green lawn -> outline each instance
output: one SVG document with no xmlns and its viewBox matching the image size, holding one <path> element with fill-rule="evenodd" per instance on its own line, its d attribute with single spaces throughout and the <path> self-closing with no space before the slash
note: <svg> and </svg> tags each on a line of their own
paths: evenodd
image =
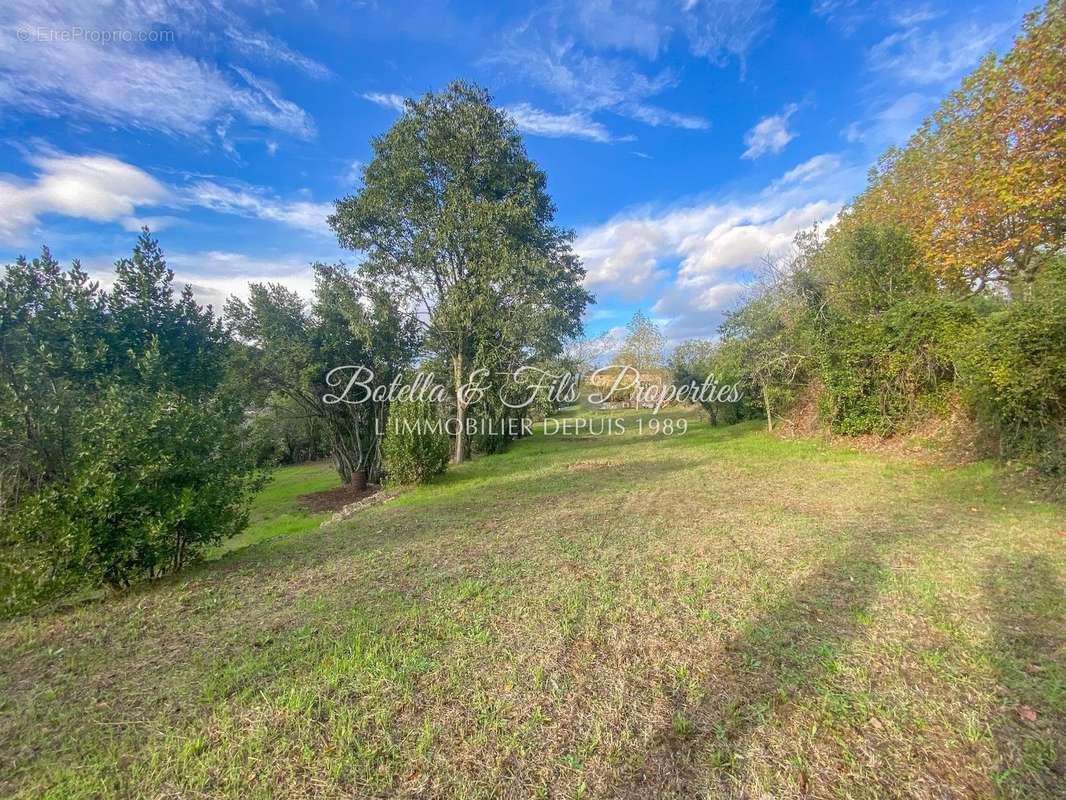
<svg viewBox="0 0 1066 800">
<path fill-rule="evenodd" d="M 319 526 L 331 514 L 325 513 L 310 513 L 297 505 L 297 498 L 302 495 L 337 487 L 341 483 L 337 473 L 331 462 L 316 462 L 308 464 L 280 468 L 273 475 L 270 480 L 253 502 L 248 526 L 243 533 L 226 541 L 208 554 L 208 558 L 215 558 L 225 553 L 280 536 L 308 531 Z"/>
<path fill-rule="evenodd" d="M 748 425 L 719 430 L 696 424 L 681 437 L 634 436 L 592 438 L 533 437 L 504 454 L 452 469 L 441 481 L 369 509 L 342 525 L 293 530 L 124 597 L 1 625 L 0 794 L 24 797 L 727 797 L 982 797 L 1053 798 L 1066 796 L 1066 520 L 1063 509 L 1009 490 L 990 464 L 951 469 L 910 464 L 808 441 L 779 440 Z M 291 496 L 323 487 L 326 473 L 283 472 L 258 505 L 260 532 L 292 510 Z"/>
</svg>

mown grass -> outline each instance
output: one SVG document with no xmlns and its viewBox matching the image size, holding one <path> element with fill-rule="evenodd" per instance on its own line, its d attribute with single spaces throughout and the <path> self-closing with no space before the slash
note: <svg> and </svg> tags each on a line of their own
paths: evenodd
<svg viewBox="0 0 1066 800">
<path fill-rule="evenodd" d="M 3 624 L 0 793 L 24 797 L 334 797 L 369 796 L 530 797 L 1061 797 L 1066 791 L 1066 521 L 1061 509 L 1010 489 L 989 464 L 953 469 L 910 464 L 806 441 L 778 440 L 748 425 L 719 430 L 695 424 L 685 436 L 533 437 L 504 454 L 452 469 L 442 480 L 365 511 L 345 524 L 277 537 L 123 598 Z"/>
<path fill-rule="evenodd" d="M 314 462 L 305 464 L 280 468 L 273 473 L 265 487 L 259 492 L 251 506 L 248 525 L 242 533 L 225 541 L 207 554 L 207 558 L 216 558 L 223 554 L 284 535 L 309 531 L 317 527 L 330 515 L 326 513 L 312 513 L 300 506 L 298 500 L 299 496 L 334 488 L 340 484 L 338 474 L 330 462 Z"/>
</svg>

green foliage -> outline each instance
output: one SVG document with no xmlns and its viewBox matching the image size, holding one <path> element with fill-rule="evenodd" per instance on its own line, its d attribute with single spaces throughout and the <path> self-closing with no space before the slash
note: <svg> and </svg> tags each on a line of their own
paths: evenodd
<svg viewBox="0 0 1066 800">
<path fill-rule="evenodd" d="M 847 434 L 873 433 L 884 436 L 896 432 L 902 425 L 926 413 L 944 411 L 953 384 L 956 348 L 970 336 L 974 325 L 974 312 L 962 303 L 935 296 L 920 296 L 899 301 L 879 313 L 860 316 L 835 316 L 826 322 L 817 344 L 817 375 L 823 388 L 819 401 L 823 415 L 836 432 Z"/>
<path fill-rule="evenodd" d="M 678 385 L 696 384 L 702 387 L 710 381 L 719 388 L 703 393 L 699 405 L 707 412 L 711 425 L 730 424 L 759 416 L 762 412 L 761 406 L 753 404 L 752 399 L 740 391 L 745 378 L 741 349 L 737 340 L 733 339 L 716 342 L 708 340 L 693 339 L 681 343 L 674 350 L 671 357 L 670 366 L 674 382 Z M 736 386 L 740 395 L 737 400 L 732 400 L 732 393 L 721 394 L 720 389 L 724 386 Z"/>
<path fill-rule="evenodd" d="M 231 342 L 210 309 L 199 308 L 188 289 L 175 298 L 173 276 L 156 241 L 144 230 L 130 258 L 116 263 L 116 282 L 108 293 L 89 281 L 77 263 L 64 272 L 45 249 L 40 258 L 8 265 L 0 282 L 0 484 L 0 593 L 5 610 L 14 610 L 69 590 L 106 583 L 116 587 L 182 567 L 209 545 L 240 530 L 249 498 L 259 479 L 243 441 L 242 410 L 222 389 Z"/>
<path fill-rule="evenodd" d="M 1066 411 L 1066 271 L 1063 256 L 1048 256 L 1032 282 L 1018 282 L 1016 296 L 997 293 L 962 297 L 939 286 L 906 236 L 897 230 L 851 225 L 831 230 L 827 240 L 802 239 L 795 259 L 763 286 L 762 291 L 726 319 L 723 346 L 736 349 L 744 378 L 761 398 L 768 417 L 797 398 L 805 386 L 816 386 L 818 406 L 824 421 L 837 433 L 893 435 L 926 416 L 946 414 L 961 395 L 1000 456 L 1024 457 L 1052 476 L 1066 473 L 1066 449 L 1063 434 Z"/>
<path fill-rule="evenodd" d="M 865 191 L 850 204 L 822 241 L 813 232 L 798 237 L 796 257 L 783 269 L 772 270 L 761 291 L 726 319 L 722 332 L 741 349 L 745 379 L 762 397 L 769 425 L 776 410 L 807 390 L 815 392 L 825 421 L 837 432 L 893 434 L 928 413 L 942 414 L 960 397 L 1001 456 L 1020 457 L 1057 478 L 1066 474 L 1066 297 L 1062 250 L 1065 227 L 1062 172 L 1062 127 L 1063 2 L 1055 0 L 1027 16 L 1022 33 L 1004 58 L 987 57 L 902 149 L 892 149 L 881 158 Z"/>
<path fill-rule="evenodd" d="M 280 393 L 269 396 L 264 406 L 251 410 L 248 425 L 248 438 L 255 453 L 258 464 L 296 464 L 328 457 L 329 453 L 321 423 L 316 417 L 307 414 L 296 404 Z"/>
<path fill-rule="evenodd" d="M 360 271 L 403 300 L 422 326 L 427 350 L 445 361 L 459 421 L 466 416 L 468 401 L 459 390 L 477 369 L 488 369 L 492 375 L 506 374 L 536 358 L 558 354 L 566 337 L 580 333 L 582 314 L 591 297 L 581 284 L 584 272 L 571 248 L 573 234 L 554 225 L 555 208 L 546 190 L 546 176 L 528 156 L 512 118 L 493 106 L 486 90 L 458 80 L 442 92 L 407 101 L 405 112 L 390 130 L 372 142 L 374 157 L 365 168 L 360 192 L 340 200 L 330 222 L 342 246 L 366 253 Z M 465 433 L 456 437 L 455 461 L 462 461 L 467 453 Z"/>
<path fill-rule="evenodd" d="M 51 483 L 24 501 L 4 522 L 5 538 L 19 543 L 19 597 L 5 597 L 5 606 L 53 595 L 60 591 L 101 584 L 122 588 L 139 578 L 153 578 L 178 569 L 202 554 L 204 548 L 240 531 L 246 522 L 249 499 L 261 483 L 261 476 L 252 469 L 251 456 L 241 445 L 240 408 L 218 400 L 191 401 L 171 390 L 108 390 L 85 424 L 69 478 Z"/>
<path fill-rule="evenodd" d="M 416 341 L 414 321 L 403 316 L 392 295 L 340 266 L 315 265 L 315 300 L 309 308 L 296 293 L 278 284 L 252 284 L 247 302 L 232 297 L 225 311 L 233 333 L 245 344 L 235 355 L 233 369 L 250 391 L 267 386 L 273 393 L 264 399 L 264 404 L 312 426 L 325 441 L 343 482 L 348 483 L 356 470 L 366 469 L 368 480 L 376 483 L 380 472 L 378 422 L 385 414 L 385 402 L 361 399 L 357 388 L 347 402 L 326 402 L 325 395 L 344 396 L 345 385 L 359 367 L 371 370 L 374 378 L 367 380 L 372 387 L 387 385 L 411 359 Z M 331 381 L 330 372 L 340 368 Z"/>
<path fill-rule="evenodd" d="M 639 309 L 627 325 L 627 334 L 614 361 L 620 365 L 630 366 L 643 372 L 660 368 L 664 364 L 665 338 L 660 328 Z"/>
<path fill-rule="evenodd" d="M 394 401 L 390 407 L 387 429 L 382 445 L 385 470 L 389 481 L 401 484 L 419 484 L 444 471 L 448 462 L 451 443 L 447 434 L 434 428 L 440 419 L 429 401 Z"/>
<path fill-rule="evenodd" d="M 997 434 L 1003 455 L 1032 458 L 1041 470 L 1060 478 L 1066 477 L 1066 312 L 1066 257 L 1059 256 L 1050 260 L 1032 285 L 1025 288 L 1022 295 L 984 318 L 960 361 L 967 397 L 975 411 Z"/>
</svg>

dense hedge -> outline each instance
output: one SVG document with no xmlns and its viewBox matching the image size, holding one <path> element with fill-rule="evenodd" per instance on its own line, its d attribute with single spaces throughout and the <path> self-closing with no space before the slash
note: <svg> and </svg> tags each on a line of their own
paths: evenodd
<svg viewBox="0 0 1066 800">
<path fill-rule="evenodd" d="M 0 450 L 0 612 L 11 613 L 65 592 L 104 585 L 119 587 L 181 568 L 211 545 L 242 529 L 251 495 L 262 481 L 246 438 L 242 409 L 225 387 L 225 366 L 231 345 L 216 316 L 197 305 L 188 289 L 177 295 L 159 245 L 145 231 L 130 257 L 116 263 L 116 283 L 105 292 L 76 265 L 64 271 L 46 249 L 40 258 L 8 265 L 0 278 Z"/>
<path fill-rule="evenodd" d="M 422 483 L 445 470 L 449 458 L 451 441 L 447 433 L 434 427 L 440 421 L 433 405 L 425 401 L 396 401 L 391 404 L 385 435 L 382 444 L 384 466 L 387 480 L 392 483 L 403 484 L 413 484 Z"/>
</svg>

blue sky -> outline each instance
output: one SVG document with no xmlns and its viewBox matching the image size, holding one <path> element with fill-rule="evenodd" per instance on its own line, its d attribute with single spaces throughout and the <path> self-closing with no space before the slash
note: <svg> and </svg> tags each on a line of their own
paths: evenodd
<svg viewBox="0 0 1066 800">
<path fill-rule="evenodd" d="M 997 0 L 985 3 L 725 0 L 711 3 L 692 0 L 513 4 L 426 2 L 213 2 L 209 0 L 75 1 L 6 0 L 0 10 L 0 250 L 3 264 L 46 243 L 62 261 L 76 258 L 106 283 L 113 260 L 128 252 L 139 226 L 147 222 L 158 235 L 179 278 L 216 306 L 230 293 L 243 294 L 249 281 L 274 280 L 307 292 L 310 261 L 358 260 L 340 249 L 324 223 L 332 201 L 357 189 L 359 165 L 370 157 L 369 139 L 396 120 L 398 98 L 441 88 L 456 76 L 479 82 L 514 115 L 531 155 L 547 172 L 560 223 L 574 229 L 596 303 L 585 324 L 592 334 L 617 329 L 639 307 L 662 322 L 671 341 L 712 334 L 764 255 L 784 252 L 796 231 L 827 220 L 864 184 L 866 171 L 885 148 L 901 142 L 985 52 L 1006 50 L 1031 4 Z"/>
</svg>

